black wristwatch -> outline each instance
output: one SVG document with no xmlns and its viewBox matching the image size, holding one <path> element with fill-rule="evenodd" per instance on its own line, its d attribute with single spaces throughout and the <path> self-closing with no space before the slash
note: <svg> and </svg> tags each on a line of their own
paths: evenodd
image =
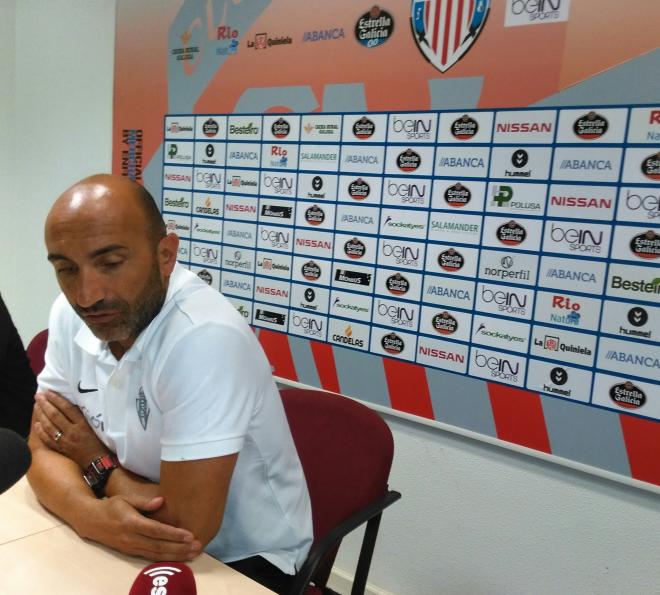
<svg viewBox="0 0 660 595">
<path fill-rule="evenodd" d="M 110 453 L 93 460 L 83 473 L 83 477 L 86 482 L 93 491 L 97 498 L 102 498 L 104 495 L 104 489 L 107 482 L 112 471 L 119 466 L 119 462 L 117 457 L 114 453 Z"/>
</svg>

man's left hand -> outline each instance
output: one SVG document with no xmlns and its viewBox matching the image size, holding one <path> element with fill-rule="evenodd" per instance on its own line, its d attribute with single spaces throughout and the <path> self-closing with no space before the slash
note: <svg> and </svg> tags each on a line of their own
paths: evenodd
<svg viewBox="0 0 660 595">
<path fill-rule="evenodd" d="M 76 462 L 84 470 L 93 460 L 110 452 L 93 431 L 79 408 L 57 393 L 50 391 L 36 393 L 35 400 L 35 421 L 33 429 L 43 443 L 53 450 L 60 453 Z"/>
</svg>

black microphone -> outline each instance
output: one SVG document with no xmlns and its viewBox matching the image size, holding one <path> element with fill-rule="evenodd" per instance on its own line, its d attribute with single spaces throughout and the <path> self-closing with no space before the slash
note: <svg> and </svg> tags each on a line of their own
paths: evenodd
<svg viewBox="0 0 660 595">
<path fill-rule="evenodd" d="M 31 454 L 26 442 L 20 435 L 13 431 L 5 428 L 0 428 L 0 494 L 3 493 L 15 484 L 26 473 L 30 466 L 31 462 Z"/>
<path fill-rule="evenodd" d="M 187 565 L 177 562 L 156 562 L 145 567 L 136 578 L 128 595 L 197 595 L 196 583 L 192 571 Z"/>
</svg>

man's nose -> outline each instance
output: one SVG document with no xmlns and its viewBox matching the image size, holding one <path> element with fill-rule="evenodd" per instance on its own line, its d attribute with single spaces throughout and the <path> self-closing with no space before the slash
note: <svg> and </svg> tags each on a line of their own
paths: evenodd
<svg viewBox="0 0 660 595">
<path fill-rule="evenodd" d="M 82 268 L 79 274 L 76 301 L 79 306 L 83 308 L 88 308 L 100 301 L 105 297 L 105 289 L 100 275 L 92 268 Z"/>
</svg>

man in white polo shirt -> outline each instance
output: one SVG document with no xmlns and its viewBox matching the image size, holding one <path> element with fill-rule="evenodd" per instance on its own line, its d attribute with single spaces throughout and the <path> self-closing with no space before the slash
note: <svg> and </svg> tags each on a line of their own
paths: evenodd
<svg viewBox="0 0 660 595">
<path fill-rule="evenodd" d="M 157 560 L 187 560 L 205 550 L 279 592 L 304 561 L 312 539 L 310 503 L 305 480 L 270 367 L 251 329 L 223 296 L 176 263 L 178 237 L 167 233 L 152 197 L 142 187 L 119 176 L 97 175 L 75 184 L 56 201 L 47 218 L 44 238 L 62 292 L 51 310 L 45 368 L 38 379 L 39 386 L 30 442 L 34 460 L 28 478 L 41 503 L 68 522 L 80 535 L 127 553 Z"/>
</svg>

